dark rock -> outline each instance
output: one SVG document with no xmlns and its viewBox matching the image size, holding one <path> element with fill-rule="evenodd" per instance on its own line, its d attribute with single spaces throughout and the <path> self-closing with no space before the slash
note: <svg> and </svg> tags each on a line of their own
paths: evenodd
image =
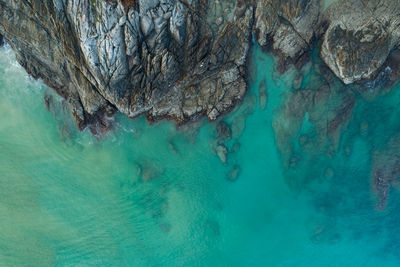
<svg viewBox="0 0 400 267">
<path fill-rule="evenodd" d="M 3 36 L 0 34 L 0 46 L 1 48 L 4 44 L 5 43 L 4 40 Z"/>
</svg>

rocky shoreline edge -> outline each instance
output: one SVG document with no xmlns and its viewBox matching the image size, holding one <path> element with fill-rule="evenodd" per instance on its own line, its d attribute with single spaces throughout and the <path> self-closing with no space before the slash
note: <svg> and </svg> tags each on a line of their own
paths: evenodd
<svg viewBox="0 0 400 267">
<path fill-rule="evenodd" d="M 68 101 L 74 119 L 79 129 L 89 127 L 95 135 L 108 131 L 112 124 L 109 119 L 118 111 L 132 118 L 145 114 L 150 122 L 166 118 L 175 121 L 178 125 L 206 116 L 213 121 L 240 103 L 245 95 L 248 84 L 247 74 L 249 50 L 253 46 L 252 35 L 259 45 L 275 53 L 279 59 L 277 69 L 282 73 L 293 65 L 300 70 L 309 60 L 310 50 L 318 43 L 320 47 L 320 58 L 345 85 L 367 80 L 375 80 L 380 74 L 391 52 L 399 48 L 400 42 L 400 6 L 398 1 L 340 0 L 323 10 L 323 2 L 318 0 L 245 1 L 241 0 L 212 1 L 196 0 L 97 0 L 93 1 L 59 0 L 35 1 L 0 0 L 0 33 L 15 52 L 18 61 L 32 77 L 41 79 Z"/>
</svg>

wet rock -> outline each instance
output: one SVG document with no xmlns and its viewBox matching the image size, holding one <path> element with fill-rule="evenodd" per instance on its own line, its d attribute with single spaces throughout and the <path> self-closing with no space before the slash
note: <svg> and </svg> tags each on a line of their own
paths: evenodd
<svg viewBox="0 0 400 267">
<path fill-rule="evenodd" d="M 212 3 L 198 0 L 184 2 L 175 0 L 167 1 L 134 1 L 130 0 L 114 1 L 80 1 L 70 0 L 64 1 L 52 0 L 41 3 L 29 0 L 24 2 L 13 0 L 3 4 L 0 10 L 1 24 L 0 33 L 10 40 L 10 45 L 16 52 L 19 63 L 35 78 L 42 78 L 44 82 L 71 103 L 71 110 L 79 129 L 83 129 L 90 124 L 102 126 L 95 133 L 103 132 L 104 117 L 98 116 L 99 112 L 110 106 L 132 118 L 144 114 L 151 121 L 167 118 L 175 120 L 179 124 L 194 120 L 206 115 L 211 121 L 231 109 L 242 100 L 247 89 L 246 75 L 247 57 L 251 42 L 251 29 L 253 18 L 253 6 L 247 3 L 236 6 L 223 3 L 224 8 L 215 17 L 211 16 Z M 99 118 L 99 124 L 93 121 Z"/>
<path fill-rule="evenodd" d="M 221 145 L 217 145 L 216 150 L 217 155 L 221 161 L 221 162 L 225 164 L 227 161 L 227 155 L 228 151 L 226 147 L 224 145 L 220 144 Z"/>
<path fill-rule="evenodd" d="M 4 44 L 5 43 L 4 40 L 3 36 L 0 34 L 0 46 L 1 48 Z"/>
<path fill-rule="evenodd" d="M 321 26 L 321 21 L 319 20 L 320 12 L 320 6 L 319 1 L 309 0 L 303 0 L 299 1 L 295 0 L 276 1 L 262 0 L 257 2 L 255 13 L 255 30 L 258 42 L 262 46 L 266 46 L 272 42 L 272 47 L 278 55 L 280 59 L 278 65 L 278 70 L 282 72 L 289 68 L 289 64 L 295 64 L 300 60 L 302 66 L 306 57 L 301 57 L 309 51 L 309 48 L 313 41 L 315 36 L 319 34 L 319 29 Z"/>
<path fill-rule="evenodd" d="M 236 164 L 235 164 L 230 171 L 227 177 L 228 180 L 233 182 L 237 180 L 240 174 L 241 170 L 240 166 Z"/>
<path fill-rule="evenodd" d="M 278 69 L 285 70 L 293 63 L 299 69 L 310 59 L 310 48 L 323 36 L 320 56 L 335 74 L 346 83 L 374 77 L 380 70 L 389 54 L 399 47 L 400 33 L 400 6 L 397 1 L 385 0 L 380 1 L 340 0 L 322 13 L 319 0 L 202 1 L 198 0 L 187 1 L 167 0 L 135 1 L 131 0 L 113 1 L 67 0 L 31 1 L 8 0 L 4 2 L 0 11 L 1 22 L 0 35 L 5 37 L 16 54 L 17 60 L 32 77 L 41 79 L 69 102 L 71 112 L 78 128 L 82 130 L 89 126 L 97 134 L 103 134 L 111 125 L 103 114 L 106 109 L 113 109 L 133 118 L 144 113 L 150 122 L 166 118 L 181 124 L 206 116 L 212 121 L 242 102 L 244 117 L 238 119 L 237 132 L 242 128 L 245 117 L 253 112 L 257 99 L 252 95 L 245 97 L 248 84 L 248 58 L 253 31 L 260 46 L 271 48 L 279 57 Z M 267 92 L 260 94 L 260 108 L 267 105 Z M 384 72 L 384 78 L 394 79 L 400 71 Z M 294 88 L 301 88 L 300 78 L 294 83 Z M 393 64 L 389 65 L 395 69 L 397 58 L 393 57 Z"/>
</svg>

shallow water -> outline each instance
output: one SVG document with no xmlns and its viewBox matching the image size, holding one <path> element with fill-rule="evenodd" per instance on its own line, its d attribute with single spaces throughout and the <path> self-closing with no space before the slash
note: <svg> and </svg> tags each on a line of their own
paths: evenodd
<svg viewBox="0 0 400 267">
<path fill-rule="evenodd" d="M 233 139 L 223 142 L 229 151 L 226 165 L 221 162 L 215 152 L 217 123 L 198 123 L 178 130 L 168 121 L 149 126 L 143 117 L 133 121 L 118 115 L 115 130 L 100 140 L 91 136 L 88 131 L 77 132 L 65 105 L 40 82 L 31 80 L 17 64 L 13 53 L 7 48 L 1 48 L 0 54 L 0 135 L 0 265 L 11 266 L 292 266 L 394 266 L 400 265 L 398 233 L 400 223 L 400 198 L 396 189 L 391 188 L 385 209 L 376 209 L 377 200 L 371 185 L 372 156 L 400 130 L 400 89 L 396 86 L 386 93 L 379 93 L 372 101 L 354 92 L 355 106 L 336 138 L 329 139 L 318 129 L 318 123 L 331 113 L 330 107 L 336 107 L 347 91 L 336 89 L 322 113 L 315 109 L 299 117 L 287 119 L 284 108 L 293 91 L 292 83 L 297 74 L 293 69 L 282 76 L 274 72 L 274 59 L 257 48 L 252 51 L 251 86 L 243 104 L 223 120 L 233 124 Z M 315 65 L 308 65 L 303 71 L 302 88 L 316 88 Z M 263 80 L 268 93 L 266 108 L 261 110 L 259 98 L 259 85 Z M 233 166 L 240 166 L 238 180 L 230 181 L 228 176 Z M 51 113 L 43 105 L 43 93 L 52 96 Z M 301 135 L 306 136 L 312 145 L 297 145 Z M 300 129 L 294 129 L 299 120 Z"/>
</svg>

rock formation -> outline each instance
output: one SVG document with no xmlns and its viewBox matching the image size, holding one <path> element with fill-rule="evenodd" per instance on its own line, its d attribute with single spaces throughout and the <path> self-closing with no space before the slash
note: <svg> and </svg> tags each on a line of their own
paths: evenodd
<svg viewBox="0 0 400 267">
<path fill-rule="evenodd" d="M 321 52 L 321 57 L 331 69 L 343 82 L 347 84 L 364 79 L 368 79 L 376 73 L 386 60 L 390 52 L 400 44 L 400 1 L 396 0 L 376 1 L 370 0 L 366 1 L 354 0 L 341 0 L 336 4 L 328 9 L 324 17 L 328 22 L 329 26 L 323 38 L 323 42 Z"/>
<path fill-rule="evenodd" d="M 391 51 L 399 45 L 400 0 L 341 0 L 322 12 L 320 0 L 214 0 L 52 0 L 0 0 L 0 33 L 15 52 L 19 63 L 35 78 L 40 78 L 68 101 L 73 116 L 80 130 L 91 124 L 94 133 L 105 131 L 109 124 L 106 119 L 118 111 L 132 118 L 144 114 L 151 120 L 169 118 L 181 123 L 205 115 L 212 121 L 242 100 L 247 88 L 247 59 L 252 42 L 251 38 L 253 31 L 260 46 L 271 48 L 280 58 L 278 69 L 284 72 L 291 63 L 301 68 L 311 49 L 322 37 L 321 57 L 335 74 L 345 83 L 371 78 L 377 73 Z"/>
</svg>

